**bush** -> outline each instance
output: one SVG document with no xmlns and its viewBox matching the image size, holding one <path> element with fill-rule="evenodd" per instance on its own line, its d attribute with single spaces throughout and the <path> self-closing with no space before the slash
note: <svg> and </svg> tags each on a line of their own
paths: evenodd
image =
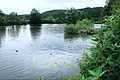
<svg viewBox="0 0 120 80">
<path fill-rule="evenodd" d="M 64 27 L 64 29 L 65 33 L 70 34 L 77 34 L 77 32 L 74 25 L 72 24 L 70 24 Z"/>
<path fill-rule="evenodd" d="M 85 19 L 81 20 L 83 21 L 78 21 L 76 25 L 71 24 L 66 26 L 65 27 L 64 29 L 65 33 L 70 34 L 77 34 L 78 32 L 78 30 L 83 29 L 87 29 L 87 31 L 89 34 L 92 30 L 92 28 L 91 28 L 93 24 L 92 24 L 91 20 Z"/>
<path fill-rule="evenodd" d="M 92 31 L 92 27 L 93 25 L 91 21 L 92 20 L 84 19 L 82 21 L 78 21 L 76 25 L 76 27 L 78 30 L 83 29 L 87 29 L 88 31 L 86 32 L 90 33 Z"/>
<path fill-rule="evenodd" d="M 79 64 L 80 68 L 80 72 L 73 78 L 73 77 L 69 79 L 64 79 L 67 80 L 120 80 L 120 10 L 118 10 L 116 14 L 116 15 L 111 16 L 106 19 L 106 26 L 102 26 L 101 30 L 98 33 L 98 35 L 94 36 L 95 37 L 91 40 L 95 42 L 90 42 L 95 46 L 93 46 L 90 48 L 91 54 L 85 53 L 83 55 L 82 59 L 81 59 Z"/>
<path fill-rule="evenodd" d="M 103 28 L 99 31 L 97 36 L 94 36 L 94 39 L 91 39 L 95 42 L 93 43 L 92 44 L 96 45 L 90 48 L 91 52 L 91 54 L 89 55 L 85 53 L 83 58 L 80 62 L 80 69 L 79 78 L 86 77 L 90 77 L 94 78 L 93 77 L 89 72 L 89 70 L 92 70 L 94 74 L 92 75 L 96 74 L 95 71 L 97 68 L 101 66 L 103 71 L 108 71 L 106 72 L 99 77 L 99 80 L 120 80 L 120 75 L 119 77 L 120 71 L 120 11 L 117 11 L 117 14 L 113 16 L 108 17 L 108 19 L 106 19 L 106 26 L 102 27 Z M 93 79 L 91 80 L 96 80 L 97 79 Z M 90 80 L 92 79 L 88 79 Z"/>
</svg>

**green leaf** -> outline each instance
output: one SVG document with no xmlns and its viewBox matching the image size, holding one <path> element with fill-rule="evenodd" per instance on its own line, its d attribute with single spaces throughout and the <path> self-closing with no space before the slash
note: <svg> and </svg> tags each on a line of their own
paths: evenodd
<svg viewBox="0 0 120 80">
<path fill-rule="evenodd" d="M 116 61 L 119 65 L 120 63 L 120 55 L 119 55 Z"/>
<path fill-rule="evenodd" d="M 100 38 L 97 38 L 93 39 L 90 40 L 94 41 L 98 41 L 99 39 Z"/>
<path fill-rule="evenodd" d="M 95 80 L 91 77 L 87 77 L 89 78 L 83 79 L 86 80 Z"/>
<path fill-rule="evenodd" d="M 120 63 L 120 54 L 117 59 L 117 61 L 119 61 Z"/>
<path fill-rule="evenodd" d="M 90 42 L 91 44 L 96 45 L 98 43 L 92 42 Z"/>
<path fill-rule="evenodd" d="M 120 48 L 120 44 L 119 46 L 116 47 Z"/>
<path fill-rule="evenodd" d="M 115 66 L 113 62 L 111 62 L 107 63 L 111 66 Z"/>
<path fill-rule="evenodd" d="M 94 77 L 93 80 L 98 80 L 98 78 L 96 77 Z"/>
<path fill-rule="evenodd" d="M 83 74 L 82 79 L 85 79 L 84 75 Z"/>
<path fill-rule="evenodd" d="M 108 71 L 106 70 L 102 72 L 99 76 L 100 77 L 105 73 Z"/>
<path fill-rule="evenodd" d="M 99 75 L 102 71 L 102 67 L 100 65 L 96 70 L 96 71 L 98 74 Z"/>
<path fill-rule="evenodd" d="M 112 57 L 112 55 L 108 57 L 107 60 L 110 60 Z"/>
<path fill-rule="evenodd" d="M 90 70 L 88 70 L 90 74 L 97 77 L 99 75 L 95 72 Z"/>
</svg>

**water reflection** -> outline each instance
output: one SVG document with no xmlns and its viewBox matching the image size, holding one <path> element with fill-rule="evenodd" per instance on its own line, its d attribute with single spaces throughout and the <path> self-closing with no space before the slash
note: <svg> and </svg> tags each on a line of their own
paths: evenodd
<svg viewBox="0 0 120 80">
<path fill-rule="evenodd" d="M 46 36 L 46 34 L 50 36 L 59 35 L 64 33 L 64 24 L 43 24 L 42 27 L 43 27 L 42 30 L 43 34 L 45 34 Z"/>
<path fill-rule="evenodd" d="M 77 34 L 79 35 L 77 35 L 65 34 L 64 37 L 65 40 L 75 40 L 81 38 L 83 40 L 87 40 L 88 39 L 88 35 L 84 34 L 84 35 Z"/>
<path fill-rule="evenodd" d="M 62 74 L 64 76 L 67 74 L 71 76 L 77 75 L 78 63 L 75 62 L 77 61 L 79 57 L 80 59 L 83 52 L 92 45 L 90 45 L 90 40 L 87 36 L 86 38 L 87 35 L 64 35 L 64 24 L 42 24 L 42 26 L 37 26 L 33 25 L 29 26 L 30 25 L 22 26 L 8 26 L 0 28 L 0 45 L 2 42 L 2 47 L 0 47 L 0 78 L 3 79 L 38 79 L 38 76 L 42 76 L 46 78 L 47 79 L 49 79 L 54 80 L 52 79 L 58 80 Z M 33 74 L 34 72 L 34 76 Z"/>
<path fill-rule="evenodd" d="M 6 27 L 1 26 L 0 29 L 0 47 L 2 43 L 2 40 L 4 40 L 4 38 L 6 34 L 5 35 L 6 31 Z"/>
<path fill-rule="evenodd" d="M 13 25 L 15 26 L 11 26 L 7 27 L 7 31 L 6 29 L 7 33 L 7 35 L 10 36 L 10 37 L 15 39 L 19 37 L 20 30 L 21 26 L 19 25 Z"/>
<path fill-rule="evenodd" d="M 30 28 L 31 36 L 34 40 L 35 39 L 39 38 L 41 34 L 41 25 L 30 25 Z"/>
</svg>

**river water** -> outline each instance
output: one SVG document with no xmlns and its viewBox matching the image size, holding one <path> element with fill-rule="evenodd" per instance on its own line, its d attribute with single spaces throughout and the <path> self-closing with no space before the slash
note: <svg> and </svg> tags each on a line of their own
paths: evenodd
<svg viewBox="0 0 120 80">
<path fill-rule="evenodd" d="M 40 26 L 32 26 L 28 25 L 24 26 L 25 25 L 20 26 L 16 25 L 17 26 L 10 26 L 0 27 L 0 79 L 29 79 L 33 80 L 33 79 L 37 80 L 39 76 L 43 76 L 45 79 L 49 79 L 51 80 L 56 79 L 58 80 L 62 74 L 62 76 L 64 76 L 68 75 L 71 76 L 75 76 L 79 70 L 77 69 L 79 68 L 78 63 L 79 59 L 81 59 L 81 57 L 82 53 L 86 52 L 89 47 L 91 46 L 90 41 L 91 41 L 89 37 L 86 36 L 88 35 L 75 35 L 77 36 L 71 35 L 64 35 L 64 28 L 65 24 L 43 24 Z"/>
</svg>

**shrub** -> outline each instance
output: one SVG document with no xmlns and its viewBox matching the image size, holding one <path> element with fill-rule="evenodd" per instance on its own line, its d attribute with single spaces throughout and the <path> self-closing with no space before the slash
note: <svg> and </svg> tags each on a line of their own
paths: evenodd
<svg viewBox="0 0 120 80">
<path fill-rule="evenodd" d="M 92 20 L 84 19 L 82 21 L 78 21 L 76 25 L 75 26 L 77 30 L 83 29 L 87 29 L 87 31 L 89 34 L 92 30 L 92 27 L 93 25 L 91 21 Z"/>
<path fill-rule="evenodd" d="M 89 73 L 89 69 L 90 70 L 94 71 L 100 66 L 104 67 L 101 69 L 104 71 L 108 70 L 106 71 L 108 72 L 106 72 L 100 77 L 98 78 L 101 80 L 120 80 L 120 75 L 119 77 L 120 71 L 120 11 L 117 11 L 117 14 L 113 16 L 111 16 L 107 19 L 106 20 L 106 26 L 102 27 L 103 28 L 99 31 L 97 36 L 94 36 L 94 39 L 91 39 L 95 42 L 93 43 L 92 44 L 96 45 L 90 48 L 91 52 L 91 54 L 90 55 L 86 54 L 84 54 L 84 56 L 82 60 L 80 62 L 80 70 L 79 77 L 83 78 L 82 77 L 82 76 L 87 77 L 94 77 Z M 95 80 L 97 79 L 92 79 Z M 91 80 L 90 78 L 89 80 Z"/>
<path fill-rule="evenodd" d="M 72 24 L 70 24 L 64 27 L 64 29 L 65 33 L 70 34 L 77 34 L 77 32 L 74 25 Z"/>
<path fill-rule="evenodd" d="M 83 29 L 87 29 L 87 31 L 89 34 L 92 30 L 92 28 L 91 28 L 93 24 L 92 24 L 91 20 L 85 19 L 81 20 L 83 21 L 78 21 L 77 24 L 74 25 L 72 24 L 65 26 L 64 31 L 66 32 L 64 33 L 71 34 L 77 34 L 78 32 L 78 30 Z"/>
<path fill-rule="evenodd" d="M 119 76 L 120 72 L 120 10 L 118 10 L 116 14 L 116 15 L 111 16 L 106 19 L 106 26 L 102 26 L 101 30 L 99 31 L 97 35 L 93 38 L 91 39 L 95 42 L 90 42 L 95 46 L 93 46 L 90 48 L 91 54 L 85 53 L 83 55 L 82 59 L 81 59 L 79 64 L 80 68 L 80 71 L 74 78 L 68 79 L 65 80 L 120 80 L 120 74 Z"/>
</svg>

